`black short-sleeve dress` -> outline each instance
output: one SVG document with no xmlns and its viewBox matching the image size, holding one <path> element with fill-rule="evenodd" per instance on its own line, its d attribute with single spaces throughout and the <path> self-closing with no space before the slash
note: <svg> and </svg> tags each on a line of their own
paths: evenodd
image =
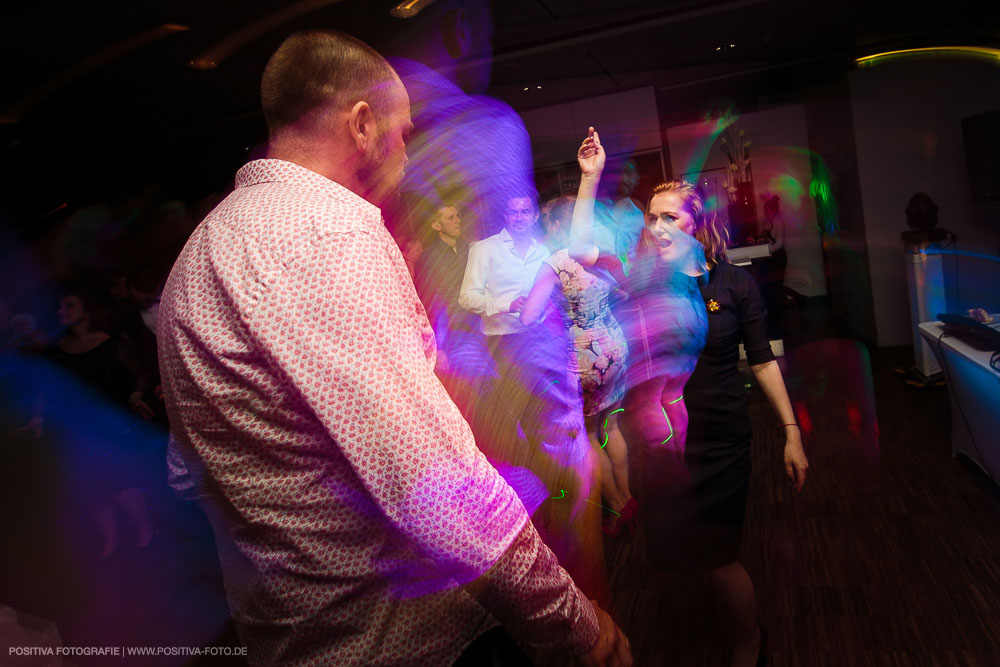
<svg viewBox="0 0 1000 667">
<path fill-rule="evenodd" d="M 713 568 L 730 563 L 738 559 L 751 468 L 750 457 L 751 428 L 747 408 L 747 392 L 738 370 L 739 344 L 743 342 L 750 365 L 763 363 L 774 359 L 766 331 L 766 308 L 754 279 L 745 269 L 722 262 L 711 269 L 707 284 L 700 287 L 708 315 L 708 331 L 706 343 L 684 392 L 689 418 L 688 434 L 683 456 L 688 478 L 669 491 L 669 503 L 646 504 L 648 533 L 648 554 L 655 567 L 667 570 L 687 570 Z"/>
</svg>

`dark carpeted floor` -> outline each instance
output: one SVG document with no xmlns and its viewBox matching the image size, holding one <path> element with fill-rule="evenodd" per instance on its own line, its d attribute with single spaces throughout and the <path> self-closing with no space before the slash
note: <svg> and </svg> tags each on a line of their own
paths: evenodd
<svg viewBox="0 0 1000 667">
<path fill-rule="evenodd" d="M 951 458 L 949 410 L 945 388 L 918 390 L 899 381 L 892 369 L 913 361 L 911 348 L 868 351 L 862 343 L 838 335 L 822 306 L 808 307 L 786 330 L 786 354 L 782 364 L 804 434 L 811 467 L 806 488 L 799 497 L 792 493 L 783 473 L 781 430 L 760 389 L 752 388 L 750 409 L 754 426 L 753 465 L 742 558 L 757 587 L 760 617 L 768 632 L 770 664 L 777 666 L 910 665 L 1000 665 L 1000 496 L 995 485 L 967 460 Z M 726 620 L 703 576 L 657 574 L 647 566 L 642 528 L 635 536 L 606 542 L 606 558 L 615 598 L 613 614 L 629 635 L 637 665 L 728 665 L 730 638 Z"/>
</svg>

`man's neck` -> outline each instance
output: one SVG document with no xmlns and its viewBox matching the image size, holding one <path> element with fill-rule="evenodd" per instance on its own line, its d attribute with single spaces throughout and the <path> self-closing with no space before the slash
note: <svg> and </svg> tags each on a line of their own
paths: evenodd
<svg viewBox="0 0 1000 667">
<path fill-rule="evenodd" d="M 510 231 L 508 230 L 514 245 L 515 249 L 520 256 L 524 257 L 531 246 L 533 241 L 530 235 L 531 234 L 521 235 L 510 234 Z"/>
<path fill-rule="evenodd" d="M 439 233 L 439 239 L 444 243 L 452 248 L 456 248 L 459 237 L 453 237 L 440 232 Z"/>
<path fill-rule="evenodd" d="M 270 159 L 278 159 L 294 163 L 341 185 L 362 197 L 366 197 L 367 191 L 362 182 L 358 179 L 354 163 L 355 156 L 342 146 L 334 144 L 321 145 L 307 142 L 301 137 L 296 136 L 290 137 L 284 136 L 280 139 L 272 138 L 265 156 Z"/>
</svg>

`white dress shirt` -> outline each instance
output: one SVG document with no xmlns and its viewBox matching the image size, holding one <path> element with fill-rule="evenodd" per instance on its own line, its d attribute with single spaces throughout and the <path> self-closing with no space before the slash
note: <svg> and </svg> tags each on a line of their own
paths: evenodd
<svg viewBox="0 0 1000 667">
<path fill-rule="evenodd" d="M 465 274 L 459 297 L 459 306 L 482 317 L 481 330 L 486 336 L 501 335 L 520 332 L 526 329 L 520 322 L 518 314 L 510 312 L 511 303 L 520 296 L 527 296 L 533 285 L 539 269 L 550 253 L 545 246 L 533 239 L 524 257 L 519 256 L 509 231 L 505 227 L 501 232 L 476 243 L 471 246 Z"/>
</svg>

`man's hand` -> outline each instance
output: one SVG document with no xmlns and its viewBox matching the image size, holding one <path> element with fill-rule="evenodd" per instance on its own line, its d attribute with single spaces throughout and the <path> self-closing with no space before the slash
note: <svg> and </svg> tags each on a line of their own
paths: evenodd
<svg viewBox="0 0 1000 667">
<path fill-rule="evenodd" d="M 583 176 L 599 176 L 603 170 L 606 160 L 606 153 L 601 145 L 599 135 L 592 127 L 588 127 L 588 136 L 582 143 L 578 151 L 578 162 Z"/>
<path fill-rule="evenodd" d="M 128 404 L 131 409 L 142 417 L 142 419 L 147 421 L 155 417 L 155 414 L 151 408 L 144 402 L 142 392 L 137 391 L 132 394 L 128 400 Z"/>
<path fill-rule="evenodd" d="M 577 662 L 584 667 L 630 667 L 633 663 L 629 641 L 621 630 L 604 610 L 600 609 L 596 601 L 591 600 L 599 625 L 599 634 L 597 640 L 592 648 L 584 654 L 577 656 Z"/>
<path fill-rule="evenodd" d="M 511 302 L 509 310 L 510 313 L 519 313 L 523 308 L 526 302 L 526 296 L 520 296 Z"/>
</svg>

